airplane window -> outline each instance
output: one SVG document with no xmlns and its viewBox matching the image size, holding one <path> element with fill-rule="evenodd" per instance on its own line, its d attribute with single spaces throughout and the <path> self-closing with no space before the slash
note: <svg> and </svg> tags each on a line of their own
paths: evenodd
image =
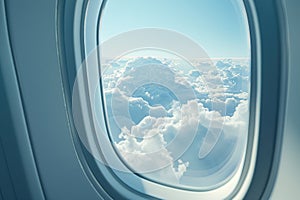
<svg viewBox="0 0 300 200">
<path fill-rule="evenodd" d="M 177 2 L 169 1 L 141 1 L 133 0 L 128 2 L 115 0 L 110 0 L 107 4 L 103 14 L 99 32 L 100 41 L 105 44 L 101 50 L 101 58 L 103 95 L 106 103 L 105 108 L 108 119 L 109 134 L 118 153 L 125 164 L 134 172 L 138 174 L 143 178 L 171 186 L 190 189 L 212 189 L 224 183 L 233 176 L 242 163 L 248 134 L 248 99 L 250 90 L 250 57 L 249 34 L 244 8 L 235 1 L 181 1 Z M 125 50 L 118 55 L 109 52 L 114 40 L 118 41 L 118 34 L 129 35 L 124 43 L 119 43 L 119 48 Z M 180 39 L 185 38 L 195 44 L 186 48 Z M 137 49 L 131 49 L 137 41 L 145 44 Z M 136 30 L 131 34 L 137 37 L 130 37 L 131 30 Z M 158 42 L 163 45 L 155 47 Z"/>
<path fill-rule="evenodd" d="M 112 150 L 128 171 L 113 164 L 115 160 L 111 154 L 105 157 L 113 162 L 102 160 L 106 165 L 117 171 L 123 171 L 131 175 L 122 175 L 116 173 L 122 181 L 132 187 L 139 181 L 144 193 L 151 193 L 157 185 L 187 191 L 210 191 L 230 183 L 236 186 L 244 164 L 248 137 L 248 130 L 251 63 L 250 54 L 250 36 L 245 8 L 242 0 L 230 1 L 202 1 L 195 0 L 174 2 L 170 0 L 160 1 L 133 0 L 129 1 L 111 0 L 106 3 L 101 16 L 98 32 L 99 52 L 100 61 L 98 69 L 101 77 L 94 96 L 94 107 L 98 125 L 107 135 L 107 139 L 99 139 L 100 143 L 106 140 L 112 145 L 104 148 Z"/>
</svg>

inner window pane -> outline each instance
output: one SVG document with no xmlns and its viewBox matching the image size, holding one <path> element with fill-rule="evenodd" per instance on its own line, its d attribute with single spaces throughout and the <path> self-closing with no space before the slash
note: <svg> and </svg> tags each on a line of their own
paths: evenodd
<svg viewBox="0 0 300 200">
<path fill-rule="evenodd" d="M 249 33 L 245 10 L 241 1 L 222 1 L 216 0 L 206 1 L 202 0 L 176 1 L 166 0 L 162 1 L 136 0 L 127 1 L 119 0 L 109 0 L 102 15 L 99 38 L 104 47 L 115 44 L 116 36 L 132 30 L 140 30 L 137 35 L 142 37 L 130 37 L 112 48 L 101 48 L 101 67 L 102 83 L 109 133 L 114 147 L 125 164 L 142 179 L 146 179 L 170 186 L 186 189 L 210 189 L 215 188 L 225 183 L 235 174 L 238 168 L 243 162 L 247 142 L 248 132 L 250 77 L 250 50 Z M 172 38 L 185 38 L 199 47 L 201 54 L 194 54 L 194 46 L 190 44 L 190 49 L 180 41 Z M 142 44 L 149 44 L 158 44 L 158 46 L 145 46 L 135 49 L 131 47 L 136 43 Z M 129 50 L 117 55 L 107 52 L 112 50 L 116 52 L 121 48 Z M 151 32 L 151 27 L 159 31 Z M 161 48 L 163 46 L 171 48 Z"/>
</svg>

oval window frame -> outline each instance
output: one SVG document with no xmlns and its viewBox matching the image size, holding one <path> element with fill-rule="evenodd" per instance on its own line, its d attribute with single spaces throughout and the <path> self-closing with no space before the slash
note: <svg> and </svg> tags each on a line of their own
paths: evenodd
<svg viewBox="0 0 300 200">
<path fill-rule="evenodd" d="M 245 198 L 267 196 L 274 181 L 277 169 L 276 160 L 280 151 L 282 132 L 285 102 L 284 94 L 286 86 L 286 79 L 287 69 L 282 68 L 287 62 L 286 33 L 281 31 L 284 26 L 284 16 L 280 1 L 263 3 L 253 0 L 245 0 L 244 2 L 248 17 L 251 42 L 251 82 L 249 136 L 248 142 L 254 145 L 247 145 L 246 159 L 241 178 L 238 185 L 228 198 L 237 198 L 245 196 Z M 99 3 L 94 8 L 101 10 L 104 8 L 105 1 L 86 1 L 82 0 L 75 3 L 58 3 L 57 16 L 57 35 L 59 46 L 58 53 L 60 57 L 61 63 L 60 63 L 68 113 L 72 130 L 72 134 L 76 151 L 86 173 L 97 190 L 100 194 L 115 197 L 123 197 L 124 194 L 134 197 L 147 197 L 147 195 L 139 193 L 116 181 L 117 187 L 105 187 L 106 184 L 100 183 L 99 180 L 103 181 L 103 171 L 99 171 L 80 142 L 70 114 L 71 106 L 71 87 L 74 82 L 76 71 L 75 65 L 84 60 L 86 54 L 84 50 L 84 30 L 86 18 L 82 18 L 87 12 L 92 3 Z M 269 110 L 264 107 L 268 102 L 265 98 L 261 98 L 262 92 L 265 92 L 267 87 L 264 78 L 268 75 L 262 67 L 267 65 L 269 59 L 265 57 L 266 47 L 262 45 L 271 41 L 277 41 L 276 48 L 270 49 L 270 55 L 279 55 L 275 69 L 276 73 L 280 78 L 279 84 L 275 83 L 279 90 L 272 93 L 272 96 L 280 96 L 280 99 L 274 105 L 270 105 L 276 112 L 276 116 L 272 122 L 273 128 L 264 126 L 262 122 L 267 121 L 265 116 L 272 112 L 268 112 L 262 117 L 261 112 Z M 263 11 L 270 10 L 269 16 L 275 17 L 280 22 L 267 26 L 276 31 L 276 35 L 265 42 L 267 31 L 262 31 L 261 29 L 268 19 L 261 17 Z M 255 149 L 261 149 L 267 142 L 265 136 L 258 133 L 269 129 L 274 130 L 269 135 L 273 143 L 264 154 L 257 150 L 257 157 Z M 264 169 L 267 173 L 261 177 L 262 174 L 258 167 L 264 165 L 264 157 L 271 154 L 271 159 L 268 164 L 269 168 L 265 167 Z M 112 173 L 109 177 L 105 177 L 108 185 L 113 185 L 114 176 Z M 258 188 L 254 183 L 258 183 L 258 179 L 263 180 L 261 184 L 265 184 L 265 187 Z M 73 22 L 71 30 L 65 29 L 67 22 Z M 66 37 L 71 34 L 71 38 Z M 274 150 L 274 155 L 270 150 Z M 255 192 L 254 188 L 259 190 Z"/>
</svg>

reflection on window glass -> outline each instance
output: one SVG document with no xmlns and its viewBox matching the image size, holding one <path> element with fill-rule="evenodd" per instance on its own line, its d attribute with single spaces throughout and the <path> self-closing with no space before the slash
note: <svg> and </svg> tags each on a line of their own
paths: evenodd
<svg viewBox="0 0 300 200">
<path fill-rule="evenodd" d="M 121 49 L 127 46 L 129 51 L 113 57 L 102 57 L 102 86 L 109 132 L 113 145 L 122 161 L 141 178 L 170 186 L 186 189 L 209 189 L 217 187 L 229 180 L 243 163 L 248 133 L 250 78 L 250 57 L 249 34 L 243 4 L 239 1 L 221 1 L 217 0 L 207 1 L 198 0 L 184 1 L 174 1 L 168 0 L 160 1 L 138 0 L 125 1 L 119 0 L 109 0 L 103 14 L 99 33 L 101 42 L 109 41 L 114 36 L 133 30 L 147 28 L 143 37 L 130 40 L 125 43 L 119 44 Z M 180 41 L 172 40 L 173 34 L 185 37 L 198 46 L 204 53 L 195 56 L 185 57 L 194 53 L 193 48 L 183 47 Z M 147 34 L 149 26 L 158 29 L 170 36 L 164 40 L 155 35 Z M 145 41 L 146 45 L 150 41 L 159 46 L 145 46 L 145 48 L 131 49 L 131 45 L 137 41 Z M 102 55 L 106 55 L 106 49 L 102 49 Z M 187 50 L 182 54 L 183 48 Z M 163 46 L 171 48 L 160 48 Z"/>
</svg>

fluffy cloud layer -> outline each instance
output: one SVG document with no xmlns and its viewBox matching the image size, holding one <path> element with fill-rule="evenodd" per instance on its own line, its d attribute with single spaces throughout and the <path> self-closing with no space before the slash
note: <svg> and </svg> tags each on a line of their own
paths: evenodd
<svg viewBox="0 0 300 200">
<path fill-rule="evenodd" d="M 235 170 L 242 158 L 244 146 L 247 138 L 248 114 L 249 70 L 248 60 L 220 60 L 214 63 L 199 62 L 194 65 L 183 64 L 176 60 L 160 60 L 152 58 L 137 58 L 127 60 L 116 61 L 103 75 L 104 90 L 106 99 L 106 105 L 109 118 L 109 124 L 116 149 L 130 168 L 145 177 L 172 185 L 203 186 L 212 185 L 229 177 Z M 202 182 L 205 178 L 206 183 Z"/>
</svg>

